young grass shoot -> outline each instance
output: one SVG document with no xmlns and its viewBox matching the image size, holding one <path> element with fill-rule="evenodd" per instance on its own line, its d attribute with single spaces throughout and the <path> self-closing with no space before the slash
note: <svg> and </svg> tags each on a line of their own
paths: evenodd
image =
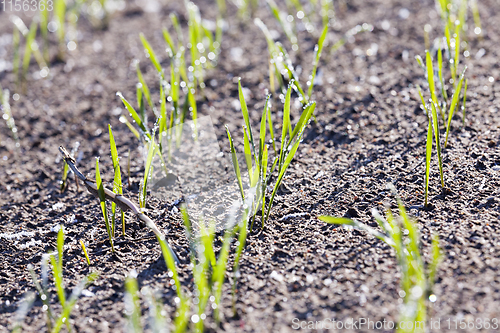
<svg viewBox="0 0 500 333">
<path fill-rule="evenodd" d="M 372 215 L 383 232 L 378 231 L 359 221 L 341 217 L 325 216 L 319 216 L 320 220 L 332 224 L 336 224 L 363 230 L 394 248 L 399 268 L 401 272 L 401 290 L 400 295 L 403 299 L 403 305 L 400 311 L 399 322 L 409 322 L 413 323 L 426 321 L 427 311 L 426 303 L 428 298 L 433 300 L 432 289 L 441 256 L 437 234 L 432 236 L 432 255 L 430 264 L 426 267 L 421 250 L 419 231 L 416 224 L 408 215 L 403 203 L 395 191 L 394 187 L 390 186 L 396 197 L 400 216 L 395 216 L 391 209 L 387 209 L 385 219 L 376 209 L 372 209 Z M 412 327 L 411 329 L 400 328 L 397 332 L 424 332 L 424 327 L 416 328 Z"/>
<path fill-rule="evenodd" d="M 42 280 L 40 284 L 33 267 L 30 263 L 28 269 L 32 278 L 36 289 L 42 301 L 44 311 L 46 314 L 46 327 L 48 332 L 57 333 L 61 330 L 63 325 L 67 326 L 68 331 L 71 331 L 71 325 L 69 319 L 72 311 L 75 306 L 78 299 L 84 289 L 98 277 L 97 273 L 91 273 L 84 278 L 73 290 L 68 300 L 65 293 L 63 274 L 63 259 L 64 237 L 63 227 L 60 225 L 57 238 L 57 252 L 48 254 L 42 256 L 42 261 L 41 268 Z M 57 316 L 55 311 L 50 303 L 51 297 L 48 291 L 48 263 L 51 263 L 56 292 L 62 310 L 61 314 Z"/>
<path fill-rule="evenodd" d="M 262 114 L 258 136 L 254 136 L 251 126 L 247 105 L 243 93 L 240 80 L 238 86 L 240 103 L 245 125 L 243 128 L 243 134 L 246 166 L 248 171 L 249 188 L 255 188 L 256 192 L 255 201 L 251 204 L 255 213 L 260 207 L 262 212 L 261 221 L 263 229 L 269 216 L 277 191 L 302 139 L 304 130 L 312 116 L 316 105 L 314 101 L 303 108 L 302 113 L 295 127 L 292 127 L 290 120 L 291 93 L 294 82 L 290 82 L 286 94 L 283 113 L 281 141 L 279 152 L 274 143 L 275 141 L 273 125 L 271 121 L 271 111 L 269 105 L 269 96 L 266 102 Z M 242 177 L 231 134 L 226 126 L 232 157 L 233 165 L 243 201 L 245 199 Z M 265 196 L 267 187 L 271 181 L 271 177 L 276 169 L 278 173 L 277 180 L 273 187 L 271 197 L 267 206 Z M 272 143 L 275 156 L 270 164 L 269 162 L 269 147 L 266 143 L 267 129 L 269 128 Z M 253 227 L 253 223 L 256 219 L 254 214 L 250 231 Z M 258 142 L 254 140 L 258 137 Z M 269 125 L 266 123 L 269 119 Z"/>
</svg>

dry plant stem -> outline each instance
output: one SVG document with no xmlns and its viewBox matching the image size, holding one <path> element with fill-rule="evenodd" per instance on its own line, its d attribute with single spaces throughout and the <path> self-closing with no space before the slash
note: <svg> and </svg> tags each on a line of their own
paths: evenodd
<svg viewBox="0 0 500 333">
<path fill-rule="evenodd" d="M 153 231 L 158 238 L 166 238 L 163 234 L 152 220 L 147 216 L 131 201 L 124 196 L 113 193 L 110 189 L 104 188 L 106 199 L 112 201 L 123 211 L 131 210 L 141 221 L 145 222 L 148 227 Z M 59 150 L 63 157 L 63 158 L 75 175 L 83 181 L 88 191 L 97 198 L 99 198 L 97 185 L 91 180 L 81 173 L 75 165 L 75 160 L 70 155 L 64 147 L 60 146 Z M 170 251 L 176 262 L 176 263 L 180 263 L 175 253 L 168 242 L 167 243 Z"/>
</svg>

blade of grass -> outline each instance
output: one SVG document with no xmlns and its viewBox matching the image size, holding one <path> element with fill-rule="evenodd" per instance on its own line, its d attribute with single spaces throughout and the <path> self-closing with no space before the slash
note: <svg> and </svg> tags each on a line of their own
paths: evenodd
<svg viewBox="0 0 500 333">
<path fill-rule="evenodd" d="M 138 63 L 137 62 L 136 68 L 137 74 L 139 81 L 141 84 L 141 88 L 151 109 L 152 110 L 154 111 L 155 108 L 151 98 L 150 91 L 144 79 Z"/>
<path fill-rule="evenodd" d="M 143 134 L 147 136 L 147 138 L 151 140 L 151 136 L 145 125 L 143 123 L 140 116 L 139 115 L 132 106 L 123 96 L 120 92 L 117 92 L 117 97 L 118 95 L 127 109 L 129 111 L 130 115 L 137 124 L 141 130 Z"/>
<path fill-rule="evenodd" d="M 249 139 L 247 134 L 247 130 L 246 126 L 243 126 L 244 144 L 244 150 L 245 158 L 247 169 L 249 176 L 249 180 L 250 184 L 253 184 L 253 178 L 252 169 L 253 171 L 252 154 Z"/>
<path fill-rule="evenodd" d="M 66 300 L 63 281 L 62 271 L 59 266 L 58 263 L 53 255 L 51 255 L 50 258 L 51 263 L 53 267 L 54 282 L 56 287 L 56 290 L 60 304 L 64 307 L 66 302 Z"/>
<path fill-rule="evenodd" d="M 455 109 L 456 109 L 459 102 L 459 96 L 461 92 L 465 74 L 467 67 L 465 67 L 462 73 L 453 95 L 448 115 L 448 121 L 446 129 L 445 144 L 444 146 L 446 149 L 447 145 L 448 137 L 451 126 L 451 121 L 454 114 Z"/>
<path fill-rule="evenodd" d="M 114 250 L 114 246 L 112 236 L 112 231 L 109 223 L 106 205 L 106 196 L 102 182 L 99 169 L 99 158 L 96 158 L 96 182 L 97 190 L 101 208 L 105 223 L 107 232 L 108 233 L 110 245 L 113 253 L 115 252 Z"/>
<path fill-rule="evenodd" d="M 141 135 L 128 120 L 125 116 L 121 115 L 119 119 L 120 122 L 126 124 L 129 129 L 134 135 L 136 138 L 140 140 L 141 139 Z"/>
<path fill-rule="evenodd" d="M 69 322 L 70 324 L 69 318 L 72 310 L 76 304 L 77 300 L 87 285 L 97 279 L 98 274 L 94 272 L 88 275 L 74 288 L 70 297 L 67 303 L 63 308 L 63 310 L 61 314 L 55 323 L 54 327 L 51 332 L 54 333 L 58 333 L 61 329 L 63 324 L 67 324 L 69 332 L 70 331 L 69 326 Z"/>
<path fill-rule="evenodd" d="M 110 143 L 110 147 L 113 165 L 114 173 L 113 189 L 113 193 L 121 195 L 123 194 L 123 188 L 121 176 L 121 172 L 119 164 L 118 155 L 115 141 L 112 130 L 111 125 L 108 124 L 109 135 Z M 116 203 L 112 201 L 112 228 L 113 236 L 115 233 L 115 223 Z M 121 210 L 122 234 L 124 237 L 125 233 L 125 225 L 124 212 Z"/>
<path fill-rule="evenodd" d="M 55 1 L 54 2 L 54 16 L 56 20 L 57 24 L 57 34 L 60 46 L 61 48 L 65 43 L 65 34 L 66 36 L 65 27 L 66 3 L 66 1 L 62 0 L 57 0 Z"/>
<path fill-rule="evenodd" d="M 228 137 L 230 145 L 230 151 L 232 159 L 232 161 L 238 184 L 238 185 L 242 199 L 243 201 L 245 198 L 244 191 L 241 176 L 239 165 L 236 154 L 232 137 L 231 136 L 230 132 L 227 125 L 226 126 L 226 130 Z"/>
<path fill-rule="evenodd" d="M 327 35 L 328 29 L 328 25 L 325 25 L 322 32 L 321 36 L 318 41 L 318 43 L 315 47 L 315 53 L 313 65 L 313 70 L 312 70 L 309 82 L 308 95 L 308 100 L 310 100 L 312 93 L 314 82 L 316 75 L 317 68 L 325 40 Z"/>
<path fill-rule="evenodd" d="M 35 300 L 35 293 L 32 292 L 28 292 L 23 298 L 23 299 L 20 305 L 16 311 L 14 323 L 11 333 L 21 333 L 22 331 L 22 324 L 33 304 Z"/>
<path fill-rule="evenodd" d="M 12 47 L 14 52 L 12 66 L 13 64 L 13 72 L 15 77 L 15 81 L 18 85 L 20 81 L 19 71 L 20 65 L 20 32 L 18 28 L 14 26 L 13 33 L 13 47 Z"/>
<path fill-rule="evenodd" d="M 151 168 L 152 164 L 153 157 L 155 156 L 157 147 L 154 140 L 154 136 L 153 135 L 150 143 L 149 141 L 148 148 L 148 153 L 145 166 L 145 171 L 142 188 L 142 193 L 140 196 L 139 204 L 140 202 L 140 208 L 144 209 L 146 205 L 147 188 L 148 180 L 150 177 Z"/>
<path fill-rule="evenodd" d="M 274 126 L 272 120 L 271 109 L 269 106 L 267 109 L 267 120 L 269 125 L 268 126 L 271 139 L 271 142 L 275 155 L 277 154 L 276 145 L 275 143 L 276 139 L 274 133 Z"/>
<path fill-rule="evenodd" d="M 172 37 L 169 32 L 166 28 L 163 28 L 162 33 L 163 31 L 163 36 L 169 48 L 167 50 L 167 54 L 169 50 L 170 51 L 169 55 L 172 59 L 176 53 L 176 50 Z"/>
<path fill-rule="evenodd" d="M 142 327 L 140 322 L 141 310 L 139 298 L 139 293 L 138 286 L 136 278 L 137 274 L 134 270 L 128 274 L 130 275 L 125 279 L 125 312 L 128 318 L 127 327 L 127 332 L 133 332 L 138 333 L 142 332 Z"/>
<path fill-rule="evenodd" d="M 162 75 L 163 75 L 163 71 L 156 55 L 154 51 L 142 32 L 139 34 L 142 43 L 145 50 L 146 56 L 149 57 L 152 63 L 158 72 Z"/>
<path fill-rule="evenodd" d="M 355 220 L 348 219 L 348 218 L 328 216 L 318 216 L 318 220 L 319 219 L 330 224 L 347 225 L 365 231 L 371 235 L 385 242 L 390 245 L 394 243 L 390 238 L 374 229 L 366 225 Z"/>
<path fill-rule="evenodd" d="M 43 54 L 45 62 L 48 63 L 50 59 L 49 58 L 49 42 L 48 31 L 49 15 L 48 6 L 43 6 L 42 10 L 40 12 L 40 28 L 43 41 L 44 41 L 43 46 Z"/>
<path fill-rule="evenodd" d="M 32 52 L 32 43 L 33 43 L 36 36 L 37 28 L 37 22 L 34 20 L 31 24 L 29 31 L 26 37 L 26 45 L 22 64 L 23 68 L 22 73 L 23 80 L 26 80 Z"/>
<path fill-rule="evenodd" d="M 86 247 L 83 241 L 84 240 L 80 240 L 80 244 L 82 248 L 82 250 L 86 259 L 87 264 L 90 266 L 91 264 L 90 259 L 88 255 L 88 251 L 87 253 Z"/>
<path fill-rule="evenodd" d="M 439 103 L 437 99 L 435 88 L 434 74 L 434 70 L 430 53 L 427 49 L 426 51 L 426 60 L 427 78 L 429 86 L 429 89 L 431 94 L 432 104 L 439 108 L 443 121 L 445 121 L 445 116 L 443 111 L 439 107 Z"/>
<path fill-rule="evenodd" d="M 439 129 L 437 112 L 434 103 L 431 103 L 432 111 L 432 119 L 434 131 L 434 135 L 436 142 L 437 153 L 438 157 L 438 161 L 440 176 L 442 188 L 446 187 L 445 186 L 444 182 L 443 167 L 441 153 L 440 136 Z"/>
<path fill-rule="evenodd" d="M 465 79 L 464 91 L 463 98 L 462 106 L 463 116 L 463 127 L 465 128 L 466 111 L 466 101 L 467 91 L 468 79 Z"/>
<path fill-rule="evenodd" d="M 42 263 L 41 267 L 42 275 L 42 286 L 38 281 L 37 277 L 32 264 L 28 264 L 27 268 L 29 272 L 36 289 L 43 303 L 46 307 L 47 311 L 46 325 L 48 330 L 51 330 L 52 326 L 52 320 L 54 320 L 53 312 L 52 308 L 50 304 L 50 296 L 45 285 L 46 278 L 45 277 L 47 274 L 47 260 L 49 260 L 47 255 L 42 255 Z"/>
<path fill-rule="evenodd" d="M 432 143 L 433 139 L 432 128 L 432 123 L 430 118 L 428 115 L 428 128 L 427 132 L 426 149 L 426 165 L 425 180 L 425 197 L 424 206 L 426 206 L 427 208 L 428 202 L 428 193 L 429 183 L 430 169 L 432 150 Z"/>
<path fill-rule="evenodd" d="M 254 156 L 257 156 L 256 153 L 255 145 L 253 137 L 253 135 L 249 118 L 249 115 L 247 106 L 243 92 L 241 84 L 241 78 L 239 78 L 238 81 L 238 88 L 239 98 L 241 109 L 245 123 L 248 133 L 251 145 L 252 145 Z"/>
<path fill-rule="evenodd" d="M 437 54 L 438 56 L 438 72 L 441 88 L 441 92 L 446 104 L 447 104 L 448 100 L 447 92 L 446 92 L 444 79 L 443 76 L 443 65 L 441 43 L 440 44 L 439 49 Z"/>
</svg>

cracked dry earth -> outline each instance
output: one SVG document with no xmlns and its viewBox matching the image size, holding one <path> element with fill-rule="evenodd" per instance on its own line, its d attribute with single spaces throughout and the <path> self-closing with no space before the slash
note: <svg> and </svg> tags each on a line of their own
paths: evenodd
<svg viewBox="0 0 500 333">
<path fill-rule="evenodd" d="M 396 204 L 385 185 L 393 183 L 411 215 L 417 218 L 425 259 L 429 258 L 431 231 L 439 235 L 444 255 L 434 290 L 437 300 L 429 304 L 428 317 L 441 319 L 441 331 L 450 331 L 442 324 L 448 320 L 500 319 L 499 233 L 500 229 L 500 122 L 499 101 L 500 6 L 497 0 L 479 2 L 485 37 L 481 40 L 471 33 L 468 37 L 470 56 L 464 59 L 469 80 L 466 127 L 459 114 L 453 120 L 449 146 L 443 151 L 447 195 L 442 195 L 434 155 L 430 188 L 431 209 L 423 209 L 424 155 L 427 121 L 420 105 L 416 85 L 424 86 L 424 75 L 413 58 L 424 53 L 423 25 L 432 25 L 431 38 L 438 37 L 442 27 L 433 1 L 387 0 L 357 0 L 340 2 L 337 22 L 330 31 L 330 42 L 337 40 L 349 29 L 364 22 L 374 25 L 373 32 L 360 34 L 335 53 L 324 52 L 319 66 L 323 83 L 315 88 L 317 123 L 312 122 L 284 181 L 286 187 L 278 194 L 265 232 L 250 234 L 242 259 L 237 291 L 236 316 L 232 312 L 231 285 L 226 282 L 222 304 L 224 319 L 218 328 L 207 316 L 208 331 L 245 332 L 291 332 L 294 318 L 309 320 L 365 318 L 396 321 L 399 303 L 399 273 L 393 249 L 363 232 L 328 225 L 315 218 L 324 214 L 353 217 L 375 227 L 370 210 Z M 62 223 L 66 231 L 64 275 L 68 291 L 89 271 L 100 271 L 100 277 L 78 302 L 71 319 L 77 332 L 115 332 L 124 330 L 124 279 L 131 269 L 137 270 L 139 285 L 159 290 L 169 317 L 174 315 L 173 291 L 156 240 L 133 216 L 127 216 L 128 238 L 117 238 L 119 256 L 110 255 L 97 201 L 72 182 L 65 193 L 58 191 L 62 164 L 57 146 L 71 147 L 80 141 L 80 167 L 84 173 L 94 174 L 94 156 L 100 156 L 103 178 L 112 179 L 112 166 L 108 150 L 107 123 L 112 124 L 122 162 L 130 152 L 132 158 L 130 186 L 124 193 L 135 201 L 144 169 L 136 139 L 117 118 L 122 106 L 114 93 L 121 90 L 126 97 L 135 94 L 136 74 L 131 62 L 138 57 L 148 82 L 156 82 L 153 67 L 144 58 L 138 34 L 142 30 L 157 51 L 165 47 L 160 33 L 171 11 L 176 11 L 185 19 L 183 6 L 165 1 L 158 12 L 145 12 L 139 3 L 133 3 L 111 20 L 109 30 L 95 32 L 83 18 L 79 27 L 80 39 L 77 51 L 69 54 L 66 63 L 51 63 L 52 78 L 44 80 L 30 80 L 27 94 L 11 104 L 20 139 L 20 152 L 16 152 L 5 123 L 0 123 L 0 331 L 8 331 L 24 293 L 34 288 L 26 268 L 31 263 L 39 274 L 41 255 L 55 248 L 55 226 Z M 234 134 L 243 122 L 237 107 L 237 77 L 241 77 L 249 97 L 250 116 L 257 125 L 268 87 L 266 41 L 254 23 L 237 19 L 235 7 L 229 6 L 228 27 L 224 34 L 219 65 L 207 73 L 206 99 L 197 101 L 200 114 L 211 116 L 221 147 L 228 151 L 225 123 Z M 178 212 L 178 196 L 160 200 L 150 196 L 147 213 L 167 234 L 181 260 L 179 267 L 182 284 L 191 289 L 188 246 Z M 293 59 L 309 73 L 316 39 L 303 31 L 298 37 L 303 51 Z M 41 300 L 36 301 L 24 326 L 25 331 L 45 331 Z M 263 3 L 256 14 L 274 30 L 281 31 Z M 199 0 L 202 16 L 213 20 L 217 13 L 211 1 Z M 0 40 L 12 33 L 6 13 L 0 12 Z M 88 242 L 93 267 L 86 266 L 78 241 Z M 5 88 L 13 85 L 12 73 L 0 71 L 0 84 Z M 8 42 L 1 45 L 0 52 L 6 60 L 12 55 Z M 272 106 L 277 125 L 279 104 Z"/>
</svg>

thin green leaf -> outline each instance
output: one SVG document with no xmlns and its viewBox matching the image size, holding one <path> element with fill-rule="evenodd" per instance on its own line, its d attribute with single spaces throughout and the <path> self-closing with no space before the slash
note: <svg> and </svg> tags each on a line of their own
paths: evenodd
<svg viewBox="0 0 500 333">
<path fill-rule="evenodd" d="M 426 151 L 426 160 L 425 177 L 424 182 L 425 180 L 425 197 L 424 206 L 428 206 L 428 191 L 429 185 L 430 169 L 432 150 L 432 143 L 433 139 L 432 128 L 432 124 L 431 120 L 428 115 L 428 128 L 427 132 Z"/>
<path fill-rule="evenodd" d="M 267 116 L 267 112 L 268 104 L 270 96 L 268 95 L 265 103 L 263 112 L 261 118 L 260 126 L 259 139 L 259 163 L 261 163 L 265 144 L 266 132 L 267 126 L 266 122 Z"/>
<path fill-rule="evenodd" d="M 448 121 L 446 130 L 445 143 L 444 147 L 446 148 L 447 146 L 448 137 L 451 126 L 451 121 L 454 114 L 454 112 L 459 102 L 459 96 L 461 92 L 465 74 L 467 67 L 465 67 L 461 75 L 461 77 L 456 88 L 455 89 L 450 106 L 450 108 L 448 116 Z"/>
<path fill-rule="evenodd" d="M 305 127 L 308 123 L 315 109 L 316 103 L 314 102 L 309 104 L 304 108 L 300 118 L 293 131 L 290 138 L 289 143 L 291 143 L 300 132 L 302 132 Z"/>
<path fill-rule="evenodd" d="M 169 32 L 166 28 L 163 28 L 163 36 L 165 40 L 168 45 L 169 49 L 171 53 L 169 54 L 171 58 L 176 54 L 176 49 L 172 38 Z"/>
<path fill-rule="evenodd" d="M 308 95 L 308 99 L 310 99 L 312 94 L 313 87 L 316 74 L 317 68 L 323 47 L 324 42 L 326 38 L 328 30 L 328 25 L 325 25 L 322 32 L 320 39 L 319 37 L 318 43 L 315 47 L 315 53 L 313 65 L 313 70 L 312 70 L 309 82 Z"/>
<path fill-rule="evenodd" d="M 26 37 L 26 45 L 24 53 L 23 62 L 23 71 L 22 75 L 25 80 L 26 78 L 31 58 L 32 50 L 32 44 L 34 41 L 36 36 L 37 28 L 37 23 L 34 19 L 30 27 L 29 32 Z"/>
<path fill-rule="evenodd" d="M 437 55 L 438 55 L 438 72 L 440 83 L 441 88 L 441 92 L 443 96 L 446 103 L 447 103 L 448 99 L 447 93 L 445 88 L 445 84 L 443 76 L 443 64 L 442 55 L 441 42 L 440 45 Z"/>
<path fill-rule="evenodd" d="M 434 72 L 431 55 L 430 54 L 428 50 L 426 50 L 426 58 L 427 78 L 432 101 L 435 106 L 438 107 L 442 117 L 444 121 L 445 120 L 445 116 L 441 109 L 439 107 L 439 102 L 438 102 L 435 89 Z"/>
<path fill-rule="evenodd" d="M 463 97 L 462 107 L 463 115 L 463 127 L 465 127 L 466 111 L 466 101 L 467 91 L 468 79 L 465 80 L 465 81 Z"/>
<path fill-rule="evenodd" d="M 127 315 L 128 319 L 127 326 L 127 332 L 133 332 L 138 333 L 142 332 L 142 329 L 140 321 L 141 313 L 140 303 L 138 293 L 139 295 L 138 285 L 135 276 L 128 276 L 125 280 L 125 306 L 127 310 Z"/>
<path fill-rule="evenodd" d="M 126 124 L 129 129 L 134 135 L 136 138 L 140 140 L 141 136 L 141 135 L 128 120 L 125 116 L 121 115 L 119 119 L 122 123 Z"/>
<path fill-rule="evenodd" d="M 141 88 L 151 109 L 152 110 L 154 110 L 154 105 L 151 98 L 150 91 L 144 79 L 138 63 L 137 62 L 136 69 L 138 78 L 141 85 Z"/>
<path fill-rule="evenodd" d="M 274 133 L 274 126 L 272 120 L 271 108 L 269 106 L 267 109 L 267 114 L 268 126 L 271 139 L 271 141 L 274 153 L 277 154 L 276 145 L 275 143 L 276 139 Z"/>
<path fill-rule="evenodd" d="M 252 163 L 252 154 L 249 139 L 247 133 L 247 131 L 246 126 L 243 126 L 244 142 L 244 150 L 245 158 L 247 169 L 249 176 L 249 181 L 251 185 L 253 183 L 252 178 L 253 180 L 252 173 L 253 168 Z"/>
<path fill-rule="evenodd" d="M 64 235 L 63 226 L 60 226 L 59 228 L 57 240 L 57 250 L 58 260 L 57 262 L 59 270 L 62 272 L 63 263 L 63 259 L 64 239 Z"/>
<path fill-rule="evenodd" d="M 241 78 L 239 78 L 238 81 L 238 86 L 239 98 L 241 109 L 245 123 L 246 126 L 248 131 L 250 142 L 252 145 L 254 155 L 256 155 L 254 139 L 253 140 L 253 135 L 251 127 L 249 115 L 247 106 L 243 92 L 241 84 Z"/>
<path fill-rule="evenodd" d="M 140 38 L 144 48 L 147 56 L 149 56 L 150 59 L 152 63 L 156 69 L 161 75 L 162 73 L 162 69 L 160 64 L 158 60 L 157 59 L 156 55 L 148 41 L 146 39 L 143 33 L 140 33 Z"/>
<path fill-rule="evenodd" d="M 233 141 L 227 125 L 226 124 L 226 129 L 230 145 L 230 149 L 232 160 L 233 165 L 235 172 L 242 199 L 243 201 L 245 197 L 241 176 L 239 165 L 236 154 Z"/>
<path fill-rule="evenodd" d="M 130 115 L 137 124 L 145 136 L 146 135 L 151 140 L 151 136 L 149 132 L 138 114 L 132 106 L 123 96 L 120 92 L 115 93 L 120 97 L 123 103 L 127 109 L 129 111 Z"/>
<path fill-rule="evenodd" d="M 51 332 L 54 333 L 58 333 L 62 327 L 65 322 L 69 326 L 69 319 L 71 312 L 75 305 L 79 297 L 86 286 L 90 283 L 97 279 L 98 275 L 97 273 L 91 273 L 81 281 L 78 285 L 73 291 L 67 303 L 63 308 L 63 310 L 61 314 L 57 320 L 53 329 Z"/>
<path fill-rule="evenodd" d="M 54 255 L 51 255 L 50 258 L 51 263 L 53 267 L 54 282 L 55 284 L 56 290 L 59 300 L 60 303 L 64 308 L 66 301 L 62 272 L 62 270 L 58 264 L 57 260 L 56 260 Z"/>
<path fill-rule="evenodd" d="M 119 164 L 118 155 L 116 145 L 112 131 L 111 125 L 108 124 L 110 143 L 110 147 L 113 165 L 114 173 L 113 192 L 121 195 L 123 192 L 122 185 L 121 172 Z M 116 203 L 112 201 L 112 230 L 114 236 L 115 228 L 115 223 Z M 125 212 L 121 211 L 122 233 L 125 236 L 125 226 L 124 213 Z"/>
<path fill-rule="evenodd" d="M 429 268 L 428 281 L 431 288 L 434 283 L 435 279 L 435 278 L 438 268 L 440 261 L 442 257 L 441 251 L 439 245 L 439 235 L 434 233 L 432 236 L 432 260 L 429 266 Z"/>
<path fill-rule="evenodd" d="M 105 195 L 104 189 L 99 169 L 99 160 L 100 159 L 96 158 L 96 185 L 98 189 L 98 194 L 101 208 L 105 223 L 107 232 L 109 237 L 109 241 L 111 246 L 112 252 L 114 252 L 114 248 L 112 236 L 112 233 L 109 222 L 108 217 L 106 206 Z"/>
<path fill-rule="evenodd" d="M 155 144 L 154 137 L 152 137 L 152 139 L 148 146 L 148 153 L 145 166 L 145 170 L 143 182 L 142 187 L 142 193 L 140 196 L 140 206 L 141 208 L 145 208 L 146 204 L 147 188 L 148 181 L 150 177 L 152 162 L 154 155 L 155 157 L 156 151 L 158 146 Z"/>
<path fill-rule="evenodd" d="M 432 119 L 434 131 L 434 136 L 436 140 L 436 144 L 437 150 L 439 169 L 441 181 L 441 184 L 444 189 L 445 185 L 444 182 L 443 167 L 441 153 L 440 137 L 439 130 L 438 118 L 436 108 L 434 103 L 431 103 L 432 111 Z"/>
</svg>

